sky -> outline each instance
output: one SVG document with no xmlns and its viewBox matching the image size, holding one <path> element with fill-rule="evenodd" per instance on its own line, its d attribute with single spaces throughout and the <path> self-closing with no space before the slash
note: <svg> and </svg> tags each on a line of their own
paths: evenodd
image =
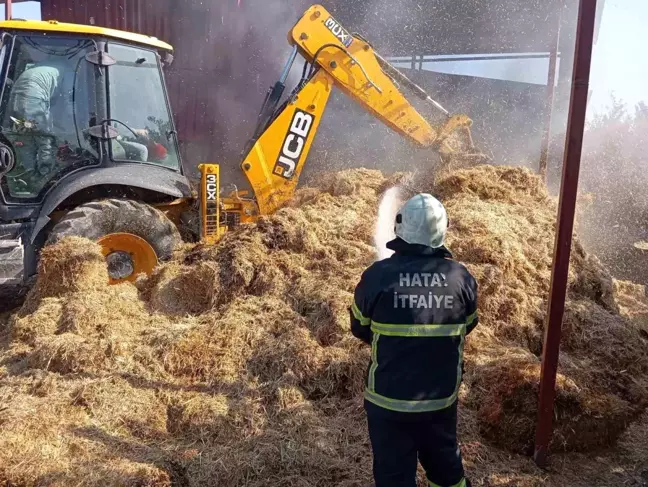
<svg viewBox="0 0 648 487">
<path fill-rule="evenodd" d="M 609 103 L 611 93 L 624 101 L 631 107 L 641 100 L 648 100 L 648 57 L 646 53 L 648 42 L 648 0 L 606 0 L 601 26 L 598 43 L 594 51 L 590 87 L 592 91 L 589 114 L 604 110 Z M 546 83 L 548 59 L 509 60 L 444 62 L 426 56 L 425 69 L 444 72 L 479 75 L 535 83 Z M 40 19 L 39 2 L 14 3 L 14 18 Z M 0 14 L 4 15 L 3 7 Z"/>
<path fill-rule="evenodd" d="M 593 110 L 601 109 L 610 101 L 610 91 L 631 106 L 642 100 L 648 100 L 648 57 L 645 52 L 648 44 L 648 0 L 606 0 L 598 41 L 592 62 L 591 87 L 593 91 L 591 101 Z"/>
<path fill-rule="evenodd" d="M 20 18 L 32 20 L 40 20 L 40 3 L 35 1 L 28 1 L 23 3 L 17 3 L 12 4 L 13 8 L 13 18 Z M 0 3 L 1 7 L 0 17 L 4 20 L 4 1 Z"/>
</svg>

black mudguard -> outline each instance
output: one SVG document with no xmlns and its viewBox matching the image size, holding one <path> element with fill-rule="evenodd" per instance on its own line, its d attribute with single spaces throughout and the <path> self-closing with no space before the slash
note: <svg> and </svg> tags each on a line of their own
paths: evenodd
<svg viewBox="0 0 648 487">
<path fill-rule="evenodd" d="M 165 168 L 146 164 L 120 164 L 113 167 L 91 168 L 79 172 L 61 181 L 47 196 L 40 210 L 32 232 L 30 242 L 34 243 L 40 233 L 50 221 L 49 215 L 63 202 L 71 196 L 78 192 L 94 186 L 115 185 L 138 188 L 163 194 L 175 198 L 187 198 L 192 196 L 189 180 L 183 175 Z"/>
</svg>

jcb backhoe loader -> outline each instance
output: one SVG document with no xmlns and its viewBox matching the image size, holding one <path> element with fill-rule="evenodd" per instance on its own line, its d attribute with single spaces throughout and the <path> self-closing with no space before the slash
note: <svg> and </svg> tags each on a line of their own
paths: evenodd
<svg viewBox="0 0 648 487">
<path fill-rule="evenodd" d="M 450 116 L 440 105 L 377 54 L 363 37 L 349 33 L 319 4 L 308 9 L 287 36 L 293 50 L 278 82 L 269 90 L 252 137 L 240 165 L 249 182 L 251 191 L 222 194 L 218 164 L 200 164 L 201 187 L 193 192 L 183 171 L 162 68 L 172 61 L 172 46 L 151 37 L 93 26 L 17 20 L 1 22 L 0 75 L 0 284 L 19 284 L 35 273 L 40 248 L 64 236 L 77 235 L 98 241 L 104 249 L 113 283 L 133 279 L 137 274 L 150 272 L 159 260 L 169 259 L 180 238 L 178 226 L 183 214 L 195 206 L 200 206 L 200 239 L 212 245 L 227 230 L 277 210 L 293 195 L 332 90 L 337 87 L 398 133 L 420 145 L 432 148 L 446 157 L 473 151 L 468 116 Z M 399 86 L 438 109 L 447 121 L 435 127 L 410 104 Z M 302 79 L 288 96 L 283 97 L 288 74 L 299 53 L 306 61 Z"/>
</svg>

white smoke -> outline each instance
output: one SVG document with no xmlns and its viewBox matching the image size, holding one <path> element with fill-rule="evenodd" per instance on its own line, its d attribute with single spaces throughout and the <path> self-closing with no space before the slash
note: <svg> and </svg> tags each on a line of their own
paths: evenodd
<svg viewBox="0 0 648 487">
<path fill-rule="evenodd" d="M 395 238 L 394 229 L 394 224 L 396 216 L 402 204 L 401 191 L 399 187 L 392 187 L 386 191 L 381 200 L 378 211 L 378 215 L 374 235 L 374 241 L 376 248 L 377 256 L 377 260 L 382 260 L 390 257 L 394 252 L 386 248 L 387 243 Z"/>
</svg>

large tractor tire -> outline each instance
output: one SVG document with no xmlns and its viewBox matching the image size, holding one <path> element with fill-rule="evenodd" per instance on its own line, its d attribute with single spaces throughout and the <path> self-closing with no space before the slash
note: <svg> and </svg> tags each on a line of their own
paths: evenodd
<svg viewBox="0 0 648 487">
<path fill-rule="evenodd" d="M 102 246 L 107 261 L 111 284 L 115 284 L 126 281 L 132 281 L 141 273 L 150 274 L 159 261 L 170 260 L 175 249 L 181 242 L 181 236 L 176 226 L 160 211 L 146 204 L 130 200 L 109 199 L 86 203 L 67 213 L 53 228 L 48 238 L 47 245 L 57 242 L 63 237 L 72 236 L 84 237 L 97 242 Z"/>
</svg>

